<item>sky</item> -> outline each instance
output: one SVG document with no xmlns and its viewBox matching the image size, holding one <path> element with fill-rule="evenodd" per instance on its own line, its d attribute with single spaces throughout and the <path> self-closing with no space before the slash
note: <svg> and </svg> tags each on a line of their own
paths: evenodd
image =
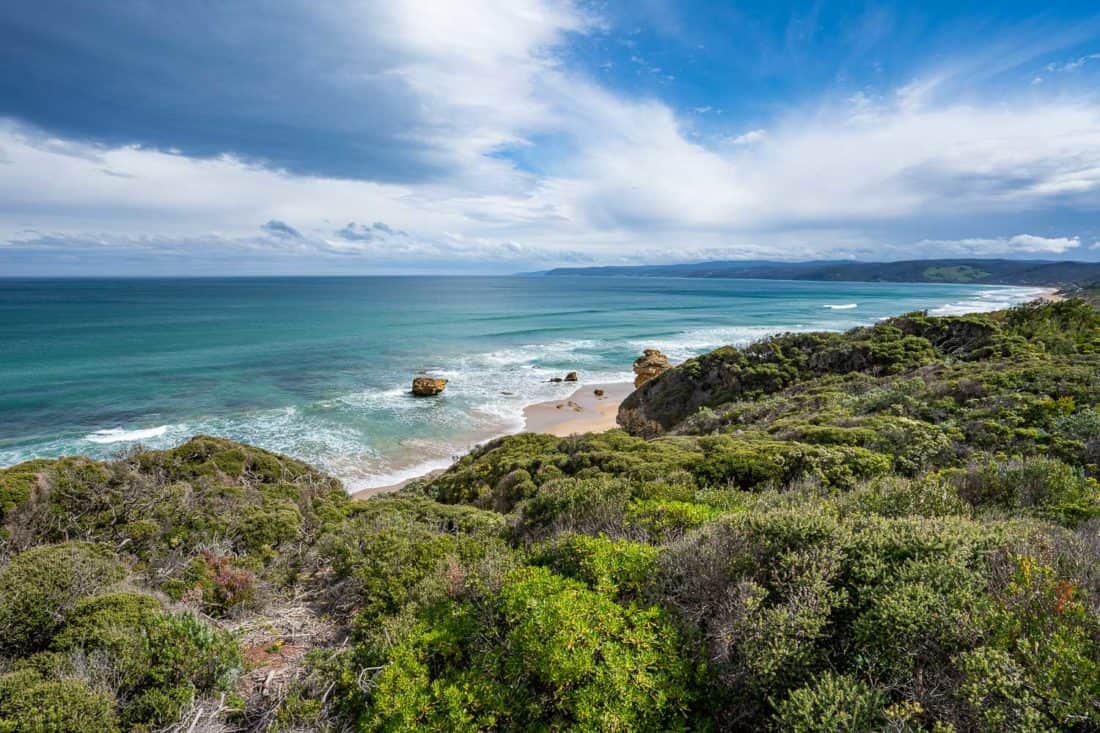
<svg viewBox="0 0 1100 733">
<path fill-rule="evenodd" d="M 939 257 L 1100 260 L 1100 7 L 1094 2 L 705 2 L 701 0 L 386 0 L 279 1 L 6 0 L 0 10 L 0 276 L 501 273 L 574 265 L 658 263 L 724 259 L 905 259 Z"/>
</svg>

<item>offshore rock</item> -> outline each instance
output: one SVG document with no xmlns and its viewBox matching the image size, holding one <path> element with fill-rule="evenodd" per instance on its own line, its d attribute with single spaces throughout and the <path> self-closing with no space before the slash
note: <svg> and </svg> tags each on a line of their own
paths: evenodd
<svg viewBox="0 0 1100 733">
<path fill-rule="evenodd" d="M 635 389 L 639 388 L 644 384 L 663 373 L 671 368 L 668 358 L 657 349 L 646 349 L 641 357 L 636 360 L 633 365 L 633 370 L 636 375 L 634 382 Z"/>
<path fill-rule="evenodd" d="M 424 376 L 417 376 L 412 383 L 412 394 L 416 396 L 434 396 L 443 392 L 448 382 L 447 379 Z"/>
<path fill-rule="evenodd" d="M 564 378 L 564 382 L 577 382 L 579 377 L 577 371 L 570 371 Z"/>
</svg>

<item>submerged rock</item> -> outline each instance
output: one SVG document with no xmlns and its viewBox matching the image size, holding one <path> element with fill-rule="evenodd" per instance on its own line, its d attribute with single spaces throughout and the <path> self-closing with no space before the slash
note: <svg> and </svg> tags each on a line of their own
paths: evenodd
<svg viewBox="0 0 1100 733">
<path fill-rule="evenodd" d="M 443 392 L 448 382 L 447 379 L 424 376 L 419 376 L 413 379 L 412 388 L 412 394 L 416 396 L 432 396 L 437 395 Z"/>
<path fill-rule="evenodd" d="M 636 389 L 671 368 L 668 358 L 660 351 L 656 349 L 646 349 L 641 357 L 634 361 L 633 370 L 636 375 L 634 385 Z"/>
</svg>

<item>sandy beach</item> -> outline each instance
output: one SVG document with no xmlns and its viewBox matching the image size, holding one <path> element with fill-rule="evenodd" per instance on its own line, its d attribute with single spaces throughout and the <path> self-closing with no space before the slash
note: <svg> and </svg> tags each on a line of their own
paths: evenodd
<svg viewBox="0 0 1100 733">
<path fill-rule="evenodd" d="M 535 403 L 524 408 L 524 431 L 546 433 L 565 438 L 572 434 L 604 431 L 617 427 L 616 420 L 619 405 L 634 389 L 632 383 L 589 384 L 579 388 L 571 395 L 564 399 Z M 427 473 L 395 484 L 364 489 L 351 493 L 352 498 L 362 500 L 381 494 L 397 492 L 411 482 L 439 474 L 441 470 Z M 601 395 L 596 394 L 597 390 L 603 391 Z"/>
<path fill-rule="evenodd" d="M 584 386 L 565 399 L 548 401 L 532 404 L 524 409 L 525 431 L 547 433 L 561 437 L 579 433 L 600 432 L 617 427 L 616 420 L 619 404 L 635 389 L 631 383 L 612 383 L 608 384 L 592 384 Z M 596 395 L 597 390 L 602 391 L 603 395 Z"/>
</svg>

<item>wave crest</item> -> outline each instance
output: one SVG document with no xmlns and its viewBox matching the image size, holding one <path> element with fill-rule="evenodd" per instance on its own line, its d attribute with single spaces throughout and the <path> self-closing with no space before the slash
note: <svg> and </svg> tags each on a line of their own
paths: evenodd
<svg viewBox="0 0 1100 733">
<path fill-rule="evenodd" d="M 164 425 L 158 427 L 136 430 L 126 430 L 122 428 L 116 428 L 99 430 L 83 437 L 86 441 L 99 444 L 106 444 L 124 442 L 133 442 L 155 438 L 162 436 L 168 431 L 168 426 Z"/>
</svg>

